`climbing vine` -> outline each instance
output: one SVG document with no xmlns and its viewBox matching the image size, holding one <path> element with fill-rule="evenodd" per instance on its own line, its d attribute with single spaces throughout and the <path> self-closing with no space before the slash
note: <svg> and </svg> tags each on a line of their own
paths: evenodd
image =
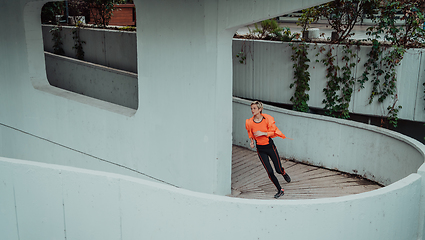
<svg viewBox="0 0 425 240">
<path fill-rule="evenodd" d="M 378 40 L 373 40 L 371 49 L 367 56 L 369 57 L 365 64 L 364 63 L 365 70 L 358 82 L 360 83 L 360 87 L 364 88 L 364 83 L 370 80 L 372 87 L 369 97 L 369 104 L 372 104 L 376 98 L 379 103 L 383 103 L 389 96 L 392 100 L 392 102 L 387 108 L 388 111 L 387 116 L 388 121 L 392 126 L 397 127 L 398 118 L 398 114 L 402 107 L 403 106 L 397 105 L 398 100 L 397 89 L 397 83 L 396 68 L 400 63 L 403 58 L 406 49 L 402 46 L 393 46 L 390 48 L 385 48 Z"/>
<path fill-rule="evenodd" d="M 326 68 L 326 86 L 323 90 L 324 98 L 322 102 L 328 115 L 341 118 L 349 118 L 349 104 L 355 89 L 359 91 L 367 87 L 371 91 L 367 99 L 367 103 L 388 104 L 385 113 L 388 123 L 397 128 L 398 115 L 403 107 L 398 102 L 397 87 L 397 68 L 400 64 L 407 49 L 413 47 L 425 47 L 424 39 L 425 35 L 425 2 L 421 0 L 388 0 L 384 1 L 370 0 L 338 0 L 331 3 L 304 10 L 297 24 L 302 26 L 302 32 L 306 31 L 310 24 L 320 19 L 326 18 L 330 26 L 338 34 L 336 39 L 322 40 L 328 43 L 335 43 L 339 46 L 343 45 L 338 57 L 333 45 L 326 49 L 322 47 L 320 52 L 324 57 L 317 61 L 323 63 Z M 292 50 L 291 59 L 293 63 L 294 82 L 290 84 L 290 88 L 296 88 L 290 100 L 293 104 L 293 110 L 308 112 L 309 108 L 307 103 L 309 99 L 310 81 L 308 50 L 309 46 L 304 39 L 297 38 L 287 30 Z M 280 27 L 273 22 L 262 22 L 261 29 L 256 26 L 256 30 L 243 37 L 250 39 L 262 39 L 279 40 L 278 35 L 274 30 Z M 362 21 L 365 16 L 373 20 L 374 24 L 368 30 L 369 38 L 364 41 L 353 41 L 349 39 L 355 33 L 350 33 L 354 25 Z M 361 60 L 354 49 L 361 45 L 367 45 L 371 46 L 364 65 L 364 73 L 359 77 L 355 79 L 353 72 Z M 243 47 L 237 56 L 242 64 L 246 62 L 247 54 Z M 397 24 L 396 19 L 401 20 L 405 24 Z M 321 42 L 320 38 L 311 41 Z M 425 82 L 423 84 L 425 95 Z"/>
<path fill-rule="evenodd" d="M 290 85 L 291 90 L 295 85 L 295 91 L 293 95 L 290 100 L 293 104 L 293 109 L 297 111 L 306 112 L 309 110 L 308 104 L 309 96 L 308 92 L 310 89 L 309 84 L 310 78 L 310 74 L 308 70 L 309 66 L 310 59 L 308 57 L 308 52 L 309 46 L 304 42 L 297 44 L 290 44 L 292 47 L 292 52 L 291 59 L 294 63 L 293 65 L 294 73 L 294 77 L 295 81 Z"/>
<path fill-rule="evenodd" d="M 379 80 L 378 76 L 382 75 L 382 69 L 381 71 L 380 66 L 378 63 L 380 58 L 382 54 L 379 41 L 375 40 L 371 41 L 373 42 L 371 49 L 367 55 L 369 57 L 365 64 L 364 65 L 365 69 L 363 73 L 361 78 L 359 79 L 360 87 L 362 90 L 364 88 L 364 84 L 368 81 L 369 81 L 369 77 L 372 77 L 371 82 L 373 83 L 373 87 L 371 97 L 369 97 L 369 105 L 373 100 L 373 93 L 377 91 L 377 87 L 379 84 Z"/>
<path fill-rule="evenodd" d="M 290 29 L 287 27 L 280 27 L 277 21 L 273 19 L 268 19 L 270 20 L 265 20 L 260 22 L 260 27 L 256 24 L 254 24 L 254 28 L 253 30 L 249 29 L 249 32 L 250 38 L 256 39 L 267 40 L 275 40 L 280 41 L 287 42 L 291 41 L 294 37 L 291 33 Z"/>
<path fill-rule="evenodd" d="M 326 86 L 323 90 L 325 94 L 325 99 L 321 102 L 325 104 L 326 115 L 342 118 L 346 119 L 350 117 L 349 112 L 349 105 L 353 92 L 355 82 L 355 78 L 353 77 L 352 70 L 356 65 L 355 59 L 357 55 L 349 44 L 342 47 L 342 58 L 341 56 L 342 67 L 339 66 L 338 61 L 337 54 L 333 54 L 334 47 L 330 46 L 325 56 L 321 61 L 326 67 L 326 77 L 328 80 Z M 319 51 L 325 51 L 324 46 Z"/>
<path fill-rule="evenodd" d="M 246 64 L 247 55 L 248 53 L 251 57 L 252 62 L 253 60 L 250 46 L 245 44 L 246 43 L 245 40 L 242 44 L 240 51 L 236 54 L 236 56 L 239 60 L 239 63 L 247 65 Z"/>
<path fill-rule="evenodd" d="M 85 54 L 83 48 L 83 44 L 87 43 L 86 42 L 81 40 L 80 35 L 80 26 L 78 25 L 73 29 L 72 33 L 73 33 L 74 44 L 73 49 L 75 49 L 76 53 L 76 55 L 77 59 L 82 60 L 84 60 L 84 56 Z"/>
<path fill-rule="evenodd" d="M 65 52 L 63 48 L 62 35 L 61 37 L 62 27 L 60 26 L 56 26 L 50 30 L 51 35 L 52 34 L 53 48 L 53 52 L 56 54 L 61 55 L 65 55 Z"/>
</svg>

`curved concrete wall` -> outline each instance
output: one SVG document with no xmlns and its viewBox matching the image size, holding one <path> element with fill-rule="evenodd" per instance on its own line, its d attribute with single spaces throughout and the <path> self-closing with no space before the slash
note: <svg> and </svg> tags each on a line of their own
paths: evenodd
<svg viewBox="0 0 425 240">
<path fill-rule="evenodd" d="M 127 176 L 84 169 L 4 158 L 0 159 L 0 235 L 6 239 L 141 239 L 163 239 L 167 238 L 182 239 L 270 239 L 283 237 L 293 239 L 377 239 L 410 240 L 423 239 L 424 199 L 425 169 L 424 165 L 417 169 L 418 173 L 406 174 L 399 180 L 383 188 L 369 192 L 341 197 L 309 200 L 259 200 L 239 199 L 196 192 Z M 273 115 L 281 129 L 286 129 L 279 124 L 285 119 L 296 119 L 300 126 L 312 125 L 318 127 L 308 129 L 311 138 L 321 133 L 321 122 L 328 120 L 328 128 L 350 128 L 364 135 L 363 141 L 377 137 L 395 139 L 391 144 L 392 148 L 387 150 L 396 156 L 398 151 L 403 149 L 409 157 L 404 163 L 409 170 L 414 170 L 417 161 L 424 161 L 424 146 L 401 135 L 396 137 L 386 130 L 380 131 L 348 121 L 329 121 L 331 118 L 317 116 L 307 117 L 305 113 L 300 115 L 291 111 L 281 110 L 266 106 L 265 111 Z M 239 99 L 234 99 L 234 120 L 239 123 L 249 112 L 249 102 Z M 397 171 L 394 159 L 383 157 L 371 160 L 377 165 L 388 165 L 387 177 Z M 246 134 L 245 129 L 235 126 L 233 131 L 234 141 Z M 362 146 L 351 143 L 340 148 L 352 148 L 352 151 L 362 151 Z M 279 144 L 285 140 L 277 140 L 278 146 L 282 153 L 287 153 L 288 149 Z M 337 158 L 330 158 L 325 164 L 339 164 Z M 305 149 L 295 148 L 294 153 L 304 155 Z M 315 152 L 307 151 L 311 159 L 316 158 Z M 332 148 L 328 148 L 329 154 L 335 153 Z M 366 161 L 359 160 L 360 164 L 368 165 Z M 297 125 L 292 121 L 291 126 Z M 242 139 L 239 143 L 244 144 Z"/>
<path fill-rule="evenodd" d="M 50 143 L 63 147 L 58 156 L 49 154 L 49 150 L 31 146 L 32 141 L 22 142 L 14 141 L 13 134 L 1 136 L 8 142 L 0 145 L 0 152 L 5 156 L 41 162 L 54 163 L 60 155 L 68 166 L 76 166 L 73 157 L 75 152 L 83 154 L 95 166 L 100 159 L 142 173 L 183 188 L 204 192 L 224 195 L 230 193 L 231 177 L 232 59 L 231 53 L 232 38 L 238 26 L 283 14 L 325 2 L 325 0 L 309 0 L 297 1 L 265 0 L 260 3 L 255 0 L 240 1 L 208 0 L 161 0 L 157 1 L 135 0 L 137 15 L 137 34 L 138 111 L 118 106 L 50 86 L 46 76 L 41 22 L 40 18 L 41 8 L 48 0 L 5 0 L 0 11 L 0 30 L 3 34 L 0 38 L 0 102 L 5 103 L 0 105 L 0 123 L 9 128 L 29 134 Z M 29 146 L 24 152 L 21 146 Z"/>
<path fill-rule="evenodd" d="M 324 166 L 328 168 L 361 175 L 385 185 L 391 184 L 410 174 L 415 173 L 425 160 L 425 146 L 417 141 L 401 134 L 385 129 L 352 121 L 293 111 L 270 106 L 266 106 L 264 112 L 274 116 L 278 128 L 288 137 L 295 140 L 277 139 L 275 143 L 283 157 L 296 159 L 300 161 L 304 161 L 319 166 Z M 234 115 L 233 122 L 233 143 L 242 146 L 249 148 L 249 144 L 244 120 L 251 117 L 250 107 L 250 101 L 235 98 L 233 108 Z"/>
<path fill-rule="evenodd" d="M 86 239 L 96 240 L 115 239 L 234 239 L 278 239 L 282 238 L 303 240 L 310 239 L 358 239 L 417 240 L 418 235 L 421 189 L 421 177 L 417 174 L 413 174 L 385 188 L 361 194 L 335 198 L 308 200 L 249 200 L 199 193 L 129 177 L 107 173 L 12 159 L 0 158 L 0 235 L 2 239 L 65 239 L 69 240 Z"/>
<path fill-rule="evenodd" d="M 244 239 L 288 237 L 294 239 L 328 238 L 353 239 L 414 239 L 422 234 L 423 209 L 419 207 L 421 182 L 424 178 L 413 174 L 385 188 L 372 192 L 340 198 L 302 201 L 269 201 L 234 199 L 204 193 L 225 194 L 230 192 L 232 117 L 231 45 L 233 32 L 239 26 L 325 2 L 321 0 L 284 1 L 278 0 L 222 0 L 212 1 L 184 0 L 135 1 L 138 13 L 137 26 L 144 31 L 137 31 L 139 103 L 137 111 L 86 97 L 50 86 L 46 77 L 40 19 L 41 6 L 48 0 L 7 0 L 2 2 L 0 32 L 5 33 L 0 38 L 0 117 L 1 131 L 0 154 L 14 159 L 0 159 L 0 239 L 162 239 L 166 238 L 195 239 L 240 238 Z M 58 163 L 114 172 L 123 172 L 119 166 L 134 172 L 139 171 L 180 188 L 109 173 L 49 165 L 45 163 Z M 412 155 L 423 156 L 423 150 L 411 148 Z M 416 158 L 409 158 L 409 165 L 416 163 Z M 29 159 L 33 162 L 20 161 L 15 158 Z M 245 112 L 245 106 L 236 112 Z M 403 174 L 412 170 L 411 165 Z M 242 115 L 235 118 L 246 118 Z"/>
</svg>

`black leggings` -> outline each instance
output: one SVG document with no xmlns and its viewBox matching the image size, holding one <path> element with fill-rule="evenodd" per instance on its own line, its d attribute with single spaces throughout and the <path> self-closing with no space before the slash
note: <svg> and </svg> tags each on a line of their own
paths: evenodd
<svg viewBox="0 0 425 240">
<path fill-rule="evenodd" d="M 274 174 L 274 172 L 269 160 L 269 156 L 272 161 L 274 165 L 274 167 L 277 173 L 281 174 L 285 174 L 285 171 L 281 164 L 281 162 L 276 147 L 271 139 L 270 139 L 268 145 L 257 145 L 257 153 L 271 181 L 273 182 L 279 192 L 280 189 L 281 191 L 281 187 L 278 180 Z"/>
</svg>

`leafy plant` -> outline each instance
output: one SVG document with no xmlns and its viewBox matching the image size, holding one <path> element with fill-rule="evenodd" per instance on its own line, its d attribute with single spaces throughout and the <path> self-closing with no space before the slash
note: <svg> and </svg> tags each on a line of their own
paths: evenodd
<svg viewBox="0 0 425 240">
<path fill-rule="evenodd" d="M 62 2 L 49 2 L 44 5 L 43 6 L 41 12 L 41 22 L 43 23 L 47 23 L 56 24 L 56 16 L 61 14 L 62 12 L 64 3 Z"/>
<path fill-rule="evenodd" d="M 250 28 L 250 32 L 249 34 L 250 38 L 258 39 L 271 40 L 275 40 L 288 42 L 292 40 L 294 38 L 293 37 L 289 28 L 287 27 L 283 27 L 285 28 L 279 27 L 279 26 L 276 20 L 270 19 L 269 20 L 265 20 L 260 23 L 260 28 L 257 24 L 253 25 L 256 27 L 252 30 Z"/>
<path fill-rule="evenodd" d="M 239 63 L 244 64 L 246 64 L 247 54 L 250 54 L 251 56 L 251 60 L 253 60 L 252 58 L 251 49 L 249 45 L 247 46 L 244 41 L 239 52 L 239 53 L 236 54 L 236 56 L 239 60 Z"/>
<path fill-rule="evenodd" d="M 81 40 L 80 35 L 80 27 L 78 24 L 72 32 L 73 34 L 74 44 L 73 49 L 75 49 L 76 53 L 76 55 L 77 59 L 82 60 L 84 60 L 84 57 L 85 53 L 83 49 L 83 44 L 87 43 L 86 42 Z"/>
<path fill-rule="evenodd" d="M 65 52 L 63 48 L 63 44 L 61 35 L 62 29 L 62 27 L 58 25 L 50 30 L 51 35 L 52 34 L 53 48 L 53 52 L 56 54 L 61 55 L 65 55 Z"/>
<path fill-rule="evenodd" d="M 376 39 L 381 38 L 382 33 L 384 37 L 383 41 L 389 41 L 391 45 L 407 47 L 417 47 L 424 46 L 423 40 L 425 36 L 425 31 L 423 28 L 424 21 L 425 3 L 423 0 L 388 0 L 382 2 L 380 6 L 380 15 L 374 19 L 375 25 L 368 28 L 368 34 Z M 403 24 L 396 24 L 399 12 L 402 14 L 400 20 L 405 22 Z"/>
<path fill-rule="evenodd" d="M 307 103 L 309 99 L 308 91 L 310 90 L 309 84 L 310 78 L 310 74 L 308 71 L 310 59 L 308 57 L 308 52 L 309 46 L 304 42 L 302 42 L 297 44 L 293 43 L 289 44 L 292 46 L 293 53 L 291 56 L 291 60 L 294 62 L 293 66 L 294 72 L 294 77 L 295 81 L 290 85 L 291 90 L 295 85 L 295 91 L 293 95 L 290 100 L 293 104 L 293 110 L 304 112 L 308 112 L 309 108 Z"/>
<path fill-rule="evenodd" d="M 92 17 L 93 15 L 93 20 L 96 26 L 102 27 L 105 28 L 109 23 L 110 19 L 111 19 L 114 8 L 115 1 L 113 0 L 85 0 L 86 3 L 90 6 L 91 6 L 90 11 Z"/>
<path fill-rule="evenodd" d="M 318 6 L 316 10 L 320 13 L 319 15 L 327 19 L 328 23 L 332 29 L 336 32 L 336 38 L 332 40 L 332 43 L 340 43 L 347 39 L 355 33 L 351 33 L 353 28 L 357 23 L 361 22 L 363 16 L 368 16 L 372 15 L 372 10 L 376 7 L 377 1 L 375 0 L 337 0 Z"/>
<path fill-rule="evenodd" d="M 246 55 L 245 52 L 241 51 L 237 54 L 236 53 L 236 57 L 239 58 L 239 62 L 242 64 L 244 64 L 246 59 Z"/>
<path fill-rule="evenodd" d="M 345 45 L 342 52 L 343 56 L 341 57 L 342 67 L 338 65 L 337 55 L 333 54 L 334 47 L 332 45 L 326 54 L 324 59 L 322 59 L 322 63 L 327 67 L 327 73 L 326 78 L 328 79 L 327 84 L 323 91 L 325 94 L 325 99 L 321 102 L 325 104 L 326 113 L 331 116 L 346 119 L 350 117 L 349 112 L 349 105 L 353 92 L 355 81 L 355 79 L 352 75 L 352 70 L 356 65 L 356 61 L 353 60 L 358 56 L 353 51 L 351 45 Z"/>
<path fill-rule="evenodd" d="M 311 7 L 313 8 L 309 8 L 302 10 L 302 13 L 300 17 L 298 18 L 297 25 L 302 27 L 302 31 L 300 32 L 305 32 L 309 27 L 311 23 L 317 22 L 320 18 L 320 12 L 318 7 Z"/>
<path fill-rule="evenodd" d="M 407 48 L 412 47 L 423 46 L 424 31 L 422 27 L 424 22 L 425 3 L 420 0 L 403 0 L 399 1 L 391 0 L 381 2 L 380 11 L 380 15 L 374 19 L 376 25 L 368 28 L 367 34 L 372 38 L 373 46 L 370 53 L 368 62 L 365 64 L 366 70 L 363 76 L 363 83 L 368 80 L 367 75 L 371 75 L 373 86 L 369 99 L 369 103 L 372 103 L 374 98 L 378 96 L 378 102 L 382 103 L 386 98 L 391 97 L 392 101 L 391 105 L 387 107 L 388 112 L 387 117 L 389 122 L 395 127 L 397 126 L 398 114 L 402 107 L 397 105 L 398 100 L 397 91 L 397 85 L 396 68 L 400 63 Z M 378 42 L 382 35 L 384 41 L 389 42 L 391 48 L 384 48 L 382 42 Z M 405 24 L 396 24 L 397 14 L 402 13 L 401 20 L 404 20 Z"/>
<path fill-rule="evenodd" d="M 370 52 L 368 54 L 369 58 L 365 65 L 365 70 L 360 81 L 361 87 L 367 81 L 369 80 L 369 76 L 372 76 L 371 82 L 372 84 L 372 89 L 369 98 L 369 103 L 370 105 L 377 96 L 379 103 L 383 103 L 387 97 L 391 97 L 393 100 L 393 104 L 387 108 L 388 112 L 388 119 L 393 126 L 397 127 L 397 115 L 402 106 L 395 107 L 398 98 L 396 93 L 397 87 L 396 67 L 399 65 L 405 52 L 404 46 L 395 46 L 391 49 L 384 49 L 381 43 L 376 40 L 373 40 L 373 45 Z"/>
<path fill-rule="evenodd" d="M 67 0 L 68 4 L 68 8 L 69 16 L 88 16 L 89 14 L 89 10 L 87 1 L 83 0 Z"/>
<path fill-rule="evenodd" d="M 382 104 L 389 96 L 392 100 L 391 105 L 387 107 L 387 121 L 396 128 L 399 114 L 402 107 L 398 104 L 396 68 L 400 63 L 407 48 L 412 47 L 423 47 L 425 34 L 424 26 L 425 0 L 388 0 L 384 1 L 370 0 L 337 0 L 304 11 L 297 24 L 305 31 L 311 23 L 320 17 L 325 17 L 332 28 L 336 31 L 338 36 L 332 43 L 340 43 L 344 41 L 348 44 L 354 44 L 350 41 L 345 41 L 352 35 L 351 31 L 356 23 L 362 21 L 362 17 L 367 16 L 375 21 L 376 25 L 369 28 L 367 33 L 372 44 L 367 61 L 364 65 L 365 71 L 357 81 L 350 75 L 356 64 L 352 59 L 357 58 L 357 64 L 360 60 L 347 44 L 343 49 L 343 57 L 339 60 L 333 53 L 331 47 L 322 61 L 327 67 L 327 85 L 324 90 L 325 96 L 324 102 L 328 115 L 345 118 L 349 118 L 348 107 L 353 92 L 354 84 L 358 83 L 361 90 L 369 80 L 373 88 L 369 97 L 370 105 L 375 99 Z M 307 97 L 302 89 L 308 89 L 308 85 L 303 82 L 309 75 L 305 73 L 309 67 L 303 66 L 300 56 L 301 48 L 294 45 L 292 59 L 294 63 L 294 73 L 296 81 L 289 87 L 300 86 L 301 91 L 297 90 L 291 100 L 294 104 L 294 108 L 308 109 L 306 102 Z M 397 14 L 401 13 L 404 24 L 396 24 Z M 339 67 L 337 61 L 343 61 L 343 66 Z M 379 41 L 382 35 L 384 41 Z M 359 45 L 358 41 L 353 43 Z"/>
<path fill-rule="evenodd" d="M 387 118 L 389 122 L 393 127 L 397 127 L 398 123 L 398 114 L 399 112 L 402 108 L 402 106 L 396 106 L 397 100 L 397 94 L 393 104 L 387 107 L 388 112 L 388 116 Z"/>
<path fill-rule="evenodd" d="M 369 76 L 373 76 L 371 81 L 373 84 L 374 90 L 372 90 L 372 92 L 377 91 L 377 85 L 379 85 L 379 79 L 378 77 L 383 74 L 381 73 L 383 72 L 380 68 L 379 62 L 382 54 L 381 45 L 381 43 L 375 39 L 373 40 L 372 41 L 372 46 L 370 52 L 366 55 L 369 57 L 366 63 L 364 64 L 365 70 L 362 75 L 358 82 L 360 83 L 360 89 L 363 89 L 366 82 L 369 81 Z M 373 102 L 373 97 L 369 97 L 369 103 Z"/>
</svg>

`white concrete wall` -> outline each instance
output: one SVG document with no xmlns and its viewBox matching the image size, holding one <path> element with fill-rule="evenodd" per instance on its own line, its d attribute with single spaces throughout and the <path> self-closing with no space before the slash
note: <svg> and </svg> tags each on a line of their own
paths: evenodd
<svg viewBox="0 0 425 240">
<path fill-rule="evenodd" d="M 287 104 L 291 104 L 290 99 L 293 95 L 294 89 L 289 88 L 290 84 L 294 81 L 291 57 L 292 50 L 288 43 L 283 43 L 267 41 L 258 41 L 234 39 L 232 48 L 233 68 L 233 95 L 240 97 L 255 99 Z M 136 33 L 113 31 L 105 31 L 97 29 L 82 29 L 82 35 L 88 42 L 84 47 L 87 60 L 93 62 L 120 69 L 129 69 L 134 72 L 138 72 L 132 66 L 136 66 Z M 397 88 L 398 104 L 404 106 L 399 115 L 400 119 L 419 121 L 425 121 L 425 103 L 422 83 L 425 82 L 423 63 L 425 63 L 422 49 L 409 49 L 405 55 L 401 65 L 397 68 L 398 82 Z M 326 70 L 323 64 L 315 62 L 324 58 L 325 51 L 317 57 L 318 50 L 323 44 L 316 45 L 312 44 L 309 50 L 311 80 L 310 82 L 311 90 L 309 91 L 310 99 L 308 103 L 310 107 L 321 109 L 325 106 L 322 102 L 325 97 L 323 89 L 326 85 Z M 392 104 L 390 97 L 381 105 L 377 101 L 368 105 L 372 82 L 365 83 L 366 88 L 360 91 L 359 83 L 355 85 L 355 90 L 350 103 L 349 112 L 374 116 L 386 116 L 388 112 L 387 107 Z M 370 47 L 363 46 L 359 48 L 352 46 L 352 50 L 359 56 L 360 60 L 352 71 L 355 78 L 360 78 L 364 71 L 364 67 Z M 65 52 L 71 57 L 75 57 L 73 48 L 72 29 L 64 26 L 63 35 Z M 53 52 L 50 29 L 54 26 L 44 25 L 43 30 L 44 46 L 47 51 Z M 236 55 L 242 50 L 246 53 L 247 59 L 244 64 L 240 64 Z M 341 66 L 342 46 L 336 46 L 334 52 L 338 54 L 337 60 Z M 73 82 L 78 82 L 82 80 L 69 74 L 64 74 L 62 78 L 74 78 Z M 128 89 L 120 88 L 125 91 L 134 92 L 133 84 Z M 73 71 L 74 68 L 60 70 Z M 110 47 L 106 47 L 105 43 L 110 43 Z M 133 108 L 138 103 L 131 103 Z M 82 92 L 79 88 L 74 92 Z M 104 96 L 98 99 L 106 99 Z M 326 45 L 326 49 L 330 46 Z"/>
<path fill-rule="evenodd" d="M 351 121 L 293 111 L 270 106 L 266 106 L 264 112 L 273 116 L 279 129 L 289 138 L 293 138 L 295 140 L 277 139 L 275 143 L 279 150 L 282 157 L 291 158 L 300 161 L 305 161 L 318 166 L 325 166 L 330 169 L 337 169 L 342 171 L 361 175 L 385 185 L 393 183 L 418 170 L 425 160 L 425 146 L 416 140 L 390 130 Z M 245 127 L 245 120 L 251 117 L 250 107 L 250 101 L 235 98 L 233 109 L 234 114 L 233 123 L 233 143 L 242 146 L 249 148 L 249 142 Z"/>
<path fill-rule="evenodd" d="M 120 239 L 242 239 L 246 240 L 257 239 L 300 239 L 357 239 L 414 240 L 418 239 L 419 219 L 419 208 L 421 185 L 421 178 L 419 174 L 413 174 L 387 187 L 370 192 L 342 197 L 310 200 L 249 200 L 199 193 L 116 174 L 93 171 L 62 166 L 0 158 L 0 235 L 2 239 L 14 240 L 39 239 L 62 239 L 73 240 L 86 239 L 97 240 Z"/>
<path fill-rule="evenodd" d="M 139 107 L 137 111 L 121 107 L 52 87 L 47 83 L 39 12 L 45 0 L 7 0 L 2 2 L 1 14 L 0 37 L 0 120 L 1 128 L 0 155 L 31 160 L 31 162 L 0 158 L 0 239 L 143 239 L 270 239 L 284 236 L 291 239 L 416 239 L 423 234 L 423 207 L 419 208 L 421 193 L 421 177 L 416 174 L 408 175 L 424 154 L 423 146 L 404 138 L 397 142 L 399 150 L 410 151 L 406 168 L 401 171 L 406 177 L 391 185 L 376 191 L 339 198 L 295 201 L 274 201 L 235 199 L 204 193 L 227 194 L 230 190 L 232 107 L 232 87 L 231 36 L 239 26 L 321 3 L 324 1 L 235 0 L 231 1 L 173 1 L 169 0 L 153 1 L 136 0 L 138 33 Z M 41 162 L 68 165 L 126 174 L 133 173 L 137 178 L 108 173 L 47 164 Z M 237 112 L 235 119 L 245 119 L 245 104 Z M 148 176 L 170 184 L 153 183 Z M 384 140 L 384 145 L 395 146 L 390 140 Z M 392 160 L 405 156 L 403 152 L 394 156 Z M 350 164 L 340 164 L 336 158 L 328 158 L 342 166 Z M 325 131 L 311 126 L 310 131 Z M 290 151 L 279 146 L 283 153 Z"/>
<path fill-rule="evenodd" d="M 293 64 L 291 60 L 292 50 L 288 43 L 279 43 L 281 42 L 243 40 L 235 39 L 233 43 L 233 57 L 243 49 L 247 56 L 245 64 L 240 64 L 238 58 L 234 58 L 233 63 L 233 92 L 234 96 L 286 104 L 293 104 L 290 100 L 295 90 L 288 87 L 294 82 L 293 73 Z M 398 118 L 403 119 L 424 122 L 425 118 L 424 84 L 425 80 L 423 49 L 409 49 L 404 56 L 401 64 L 397 69 L 397 92 L 398 100 L 397 104 L 403 107 L 399 113 Z M 323 109 L 325 105 L 322 102 L 325 97 L 323 90 L 326 86 L 326 70 L 323 63 L 315 61 L 323 59 L 326 52 L 316 56 L 322 44 L 310 44 L 308 56 L 310 60 L 309 64 L 310 80 L 310 99 L 307 104 L 311 107 Z M 365 88 L 361 90 L 358 84 L 355 85 L 353 94 L 349 109 L 353 113 L 377 116 L 387 116 L 388 112 L 387 107 L 393 103 L 390 97 L 382 104 L 378 104 L 377 99 L 371 104 L 368 103 L 373 83 L 365 82 Z M 364 64 L 368 59 L 367 55 L 371 48 L 367 46 L 362 46 L 358 49 L 353 45 L 352 49 L 360 59 L 353 71 L 353 77 L 360 78 L 364 71 Z M 342 46 L 332 46 L 340 59 L 342 55 Z M 339 58 L 339 65 L 342 66 L 342 62 Z"/>
<path fill-rule="evenodd" d="M 46 76 L 42 32 L 40 18 L 41 8 L 48 0 L 7 0 L 2 2 L 0 13 L 0 32 L 4 33 L 0 39 L 0 103 L 0 123 L 7 128 L 26 133 L 50 143 L 63 146 L 63 151 L 55 155 L 49 154 L 50 150 L 31 146 L 31 142 L 14 141 L 13 134 L 1 135 L 0 155 L 42 162 L 56 162 L 60 155 L 66 165 L 74 166 L 75 162 L 69 155 L 69 148 L 88 156 L 88 161 L 96 162 L 102 159 L 113 165 L 119 165 L 182 188 L 216 194 L 230 194 L 231 165 L 232 71 L 232 37 L 238 26 L 325 2 L 321 0 L 289 1 L 272 0 L 264 1 L 260 4 L 255 1 L 230 1 L 166 0 L 156 1 L 136 0 L 137 20 L 138 91 L 139 101 L 137 111 L 49 86 Z"/>
<path fill-rule="evenodd" d="M 95 64 L 89 63 L 71 58 L 57 55 L 46 52 L 45 54 L 46 64 L 46 71 L 48 80 L 51 85 L 63 89 L 119 105 L 137 110 L 138 100 L 138 95 L 137 74 L 119 70 Z"/>
<path fill-rule="evenodd" d="M 126 71 L 137 73 L 137 43 L 136 32 L 87 28 L 80 28 L 80 40 L 86 42 L 82 45 L 84 53 L 84 60 L 93 63 L 115 68 Z M 76 52 L 73 48 L 75 43 L 73 31 L 75 28 L 66 26 L 62 26 L 62 30 L 61 34 L 65 56 L 76 58 Z M 42 31 L 45 51 L 52 52 L 53 54 L 53 45 L 51 29 L 55 27 L 55 25 L 42 25 Z"/>
</svg>

